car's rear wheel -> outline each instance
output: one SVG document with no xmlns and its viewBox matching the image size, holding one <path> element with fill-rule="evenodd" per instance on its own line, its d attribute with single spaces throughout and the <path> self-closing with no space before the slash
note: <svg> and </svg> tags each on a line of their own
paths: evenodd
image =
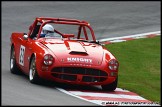
<svg viewBox="0 0 162 107">
<path fill-rule="evenodd" d="M 29 72 L 29 81 L 32 83 L 39 83 L 40 78 L 39 77 L 37 72 L 36 65 L 35 57 L 33 56 L 31 60 Z"/>
<path fill-rule="evenodd" d="M 106 85 L 102 85 L 102 90 L 107 91 L 114 91 L 116 89 L 118 81 L 118 76 L 115 81 L 111 83 Z"/>
<path fill-rule="evenodd" d="M 10 69 L 11 73 L 15 74 L 19 74 L 20 72 L 19 68 L 17 66 L 16 62 L 15 53 L 14 46 L 11 46 L 10 57 Z"/>
</svg>

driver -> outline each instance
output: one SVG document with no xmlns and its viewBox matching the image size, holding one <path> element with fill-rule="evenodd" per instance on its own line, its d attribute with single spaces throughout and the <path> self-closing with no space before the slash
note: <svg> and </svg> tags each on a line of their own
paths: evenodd
<svg viewBox="0 0 162 107">
<path fill-rule="evenodd" d="M 52 37 L 54 36 L 54 29 L 52 25 L 48 24 L 44 25 L 46 26 L 43 26 L 41 33 L 41 35 L 39 36 L 43 37 L 47 36 Z"/>
</svg>

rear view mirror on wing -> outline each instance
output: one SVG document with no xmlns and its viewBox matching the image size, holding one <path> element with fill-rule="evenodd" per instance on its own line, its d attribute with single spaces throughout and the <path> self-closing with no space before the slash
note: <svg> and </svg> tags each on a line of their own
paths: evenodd
<svg viewBox="0 0 162 107">
<path fill-rule="evenodd" d="M 28 36 L 25 32 L 23 36 L 24 40 L 27 40 L 28 38 Z"/>
</svg>

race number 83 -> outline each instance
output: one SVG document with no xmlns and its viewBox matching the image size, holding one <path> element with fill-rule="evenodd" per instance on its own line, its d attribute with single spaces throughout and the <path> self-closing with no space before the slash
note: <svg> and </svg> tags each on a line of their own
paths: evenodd
<svg viewBox="0 0 162 107">
<path fill-rule="evenodd" d="M 24 58 L 25 48 L 22 44 L 20 47 L 20 49 L 19 60 L 19 64 L 23 66 L 24 66 Z"/>
</svg>

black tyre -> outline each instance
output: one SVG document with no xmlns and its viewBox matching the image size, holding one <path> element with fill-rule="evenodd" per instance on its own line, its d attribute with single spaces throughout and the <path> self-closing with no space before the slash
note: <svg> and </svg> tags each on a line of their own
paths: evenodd
<svg viewBox="0 0 162 107">
<path fill-rule="evenodd" d="M 11 46 L 10 55 L 10 69 L 11 73 L 16 74 L 20 74 L 20 69 L 17 67 L 15 55 L 15 51 L 13 46 Z"/>
<path fill-rule="evenodd" d="M 102 90 L 107 91 L 114 91 L 116 89 L 118 81 L 118 76 L 115 81 L 110 84 L 104 85 L 102 85 Z"/>
<path fill-rule="evenodd" d="M 39 83 L 40 79 L 37 72 L 36 68 L 35 57 L 32 57 L 30 65 L 29 74 L 29 81 L 32 83 Z"/>
</svg>

